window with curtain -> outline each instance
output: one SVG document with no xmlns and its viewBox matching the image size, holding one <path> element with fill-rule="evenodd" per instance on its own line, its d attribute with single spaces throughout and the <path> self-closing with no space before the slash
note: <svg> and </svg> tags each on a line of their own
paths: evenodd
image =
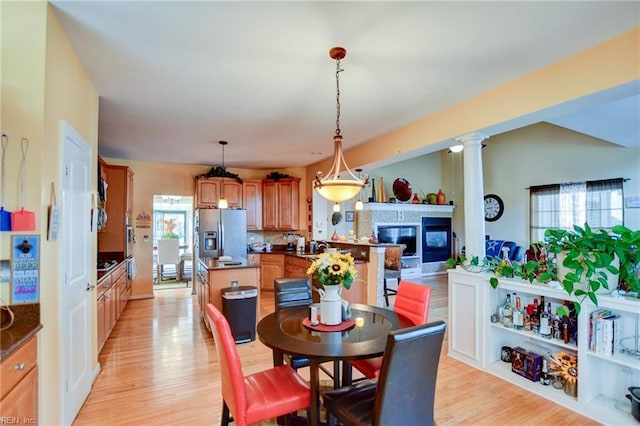
<svg viewBox="0 0 640 426">
<path fill-rule="evenodd" d="M 556 228 L 573 229 L 574 224 L 583 227 L 586 222 L 594 230 L 604 229 L 610 231 L 615 225 L 624 224 L 623 193 L 623 178 L 614 179 L 557 184 L 530 187 L 530 242 L 543 241 L 545 229 Z"/>
</svg>

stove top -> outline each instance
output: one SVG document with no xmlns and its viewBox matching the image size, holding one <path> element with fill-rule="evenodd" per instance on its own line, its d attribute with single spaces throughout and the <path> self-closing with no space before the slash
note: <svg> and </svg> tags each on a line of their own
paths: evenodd
<svg viewBox="0 0 640 426">
<path fill-rule="evenodd" d="M 107 261 L 99 263 L 98 263 L 97 267 L 97 271 L 107 271 L 111 269 L 117 265 L 119 263 L 115 260 L 110 260 L 112 261 Z"/>
</svg>

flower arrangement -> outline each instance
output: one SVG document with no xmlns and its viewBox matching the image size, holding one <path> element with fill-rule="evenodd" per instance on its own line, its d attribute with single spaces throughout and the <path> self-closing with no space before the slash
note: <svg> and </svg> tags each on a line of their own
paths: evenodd
<svg viewBox="0 0 640 426">
<path fill-rule="evenodd" d="M 350 253 L 344 254 L 337 251 L 329 251 L 319 255 L 313 262 L 306 272 L 325 286 L 328 285 L 342 285 L 345 289 L 349 289 L 357 276 L 354 259 Z"/>
</svg>

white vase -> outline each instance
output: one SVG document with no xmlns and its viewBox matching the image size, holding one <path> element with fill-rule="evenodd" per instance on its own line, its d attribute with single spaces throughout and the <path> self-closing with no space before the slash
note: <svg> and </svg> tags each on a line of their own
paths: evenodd
<svg viewBox="0 0 640 426">
<path fill-rule="evenodd" d="M 600 294 L 605 294 L 610 293 L 618 288 L 618 283 L 619 275 L 610 273 L 608 270 L 603 268 L 595 270 L 597 275 L 600 271 L 604 272 L 607 278 L 608 289 L 601 286 L 595 293 Z M 559 282 L 562 283 L 567 273 L 573 272 L 563 265 L 563 262 L 566 257 L 566 252 L 562 251 L 556 255 L 557 273 Z M 583 290 L 587 291 L 586 273 L 582 274 L 581 281 L 577 287 Z M 620 265 L 619 259 L 616 254 L 612 263 L 615 268 L 619 269 Z"/>
<path fill-rule="evenodd" d="M 327 285 L 322 289 L 318 289 L 320 296 L 320 323 L 327 325 L 336 325 L 342 323 L 342 301 L 341 294 L 343 286 L 339 285 Z"/>
</svg>

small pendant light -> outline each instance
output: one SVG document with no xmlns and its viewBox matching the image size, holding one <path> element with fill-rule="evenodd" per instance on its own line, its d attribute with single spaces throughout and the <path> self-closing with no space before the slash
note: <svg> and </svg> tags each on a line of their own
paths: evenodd
<svg viewBox="0 0 640 426">
<path fill-rule="evenodd" d="M 218 201 L 217 205 L 219 209 L 227 209 L 228 207 L 228 202 L 225 197 L 224 190 L 224 176 L 223 174 L 222 180 L 220 194 L 221 192 L 221 197 Z M 224 157 L 224 150 L 225 146 L 229 143 L 226 141 L 219 141 L 219 143 L 222 147 L 222 168 L 226 174 L 226 171 Z"/>
</svg>

